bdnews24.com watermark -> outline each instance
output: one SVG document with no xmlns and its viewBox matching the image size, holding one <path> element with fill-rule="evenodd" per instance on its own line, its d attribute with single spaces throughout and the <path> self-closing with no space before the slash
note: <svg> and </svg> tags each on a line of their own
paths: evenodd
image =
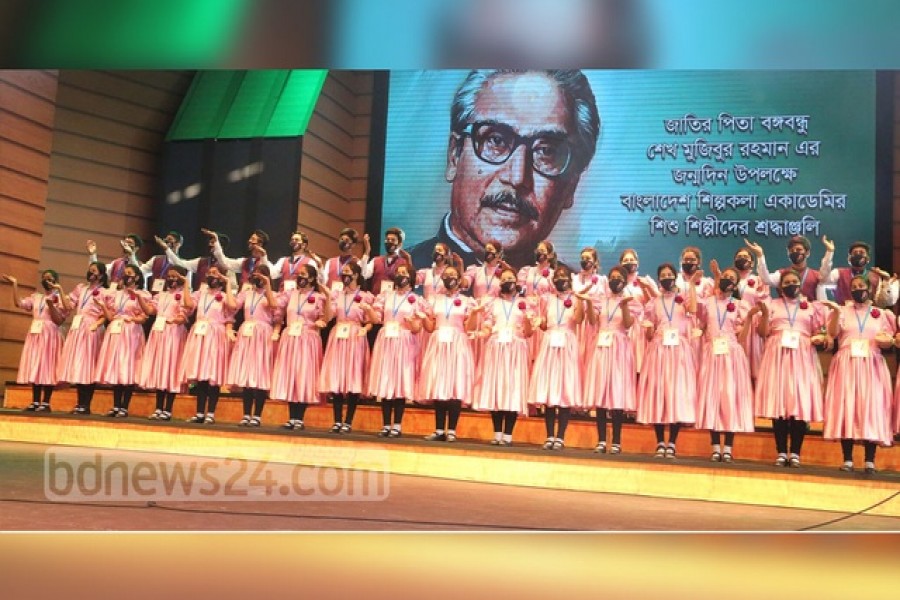
<svg viewBox="0 0 900 600">
<path fill-rule="evenodd" d="M 44 454 L 44 491 L 49 500 L 61 502 L 144 501 L 380 501 L 389 496 L 389 460 L 387 452 L 376 449 L 315 448 L 304 450 L 298 461 L 305 464 L 288 464 L 264 460 L 245 460 L 117 451 L 89 450 L 65 447 L 51 447 Z M 204 454 L 203 449 L 191 449 L 198 454 Z"/>
</svg>

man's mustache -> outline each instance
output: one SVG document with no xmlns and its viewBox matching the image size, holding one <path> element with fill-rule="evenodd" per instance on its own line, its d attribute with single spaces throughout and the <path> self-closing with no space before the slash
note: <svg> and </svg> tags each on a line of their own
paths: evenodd
<svg viewBox="0 0 900 600">
<path fill-rule="evenodd" d="M 539 215 L 537 209 L 529 201 L 514 193 L 506 191 L 496 193 L 483 196 L 480 201 L 481 208 L 494 208 L 501 207 L 505 208 L 512 207 L 525 216 L 532 220 L 537 220 Z"/>
</svg>

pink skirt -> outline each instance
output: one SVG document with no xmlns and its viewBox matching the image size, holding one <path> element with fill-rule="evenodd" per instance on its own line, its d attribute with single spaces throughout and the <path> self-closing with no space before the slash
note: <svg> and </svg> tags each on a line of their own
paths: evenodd
<svg viewBox="0 0 900 600">
<path fill-rule="evenodd" d="M 142 325 L 133 323 L 123 323 L 121 333 L 113 334 L 108 331 L 104 337 L 98 357 L 95 372 L 95 381 L 100 384 L 115 385 L 136 385 L 144 346 L 144 337 Z"/>
<path fill-rule="evenodd" d="M 73 331 L 70 329 L 64 344 L 58 368 L 58 380 L 72 384 L 88 385 L 94 382 L 94 375 L 96 368 L 96 364 L 103 338 L 104 327 L 99 327 L 94 331 L 90 331 L 90 323 L 83 321 L 79 329 Z"/>
<path fill-rule="evenodd" d="M 755 416 L 774 419 L 791 417 L 807 421 L 822 421 L 823 416 L 822 403 L 822 370 L 815 350 L 809 343 L 808 338 L 801 338 L 800 347 L 796 349 L 782 348 L 780 335 L 775 334 L 768 338 L 760 368 L 760 377 L 757 382 L 755 394 Z"/>
<path fill-rule="evenodd" d="M 473 409 L 480 411 L 507 411 L 525 414 L 527 409 L 525 401 L 530 371 L 530 359 L 528 345 L 524 338 L 514 338 L 512 342 L 500 343 L 493 336 L 485 343 L 476 379 L 476 384 L 472 405 Z"/>
<path fill-rule="evenodd" d="M 639 374 L 643 371 L 643 363 L 649 341 L 647 338 L 643 327 L 641 327 L 640 322 L 636 319 L 629 331 L 629 337 L 631 340 L 634 353 L 635 369 L 636 373 Z"/>
<path fill-rule="evenodd" d="M 431 334 L 423 356 L 416 396 L 417 401 L 434 401 L 461 400 L 463 405 L 467 406 L 471 405 L 475 376 L 475 364 L 470 341 L 464 332 L 452 328 L 450 341 L 440 341 L 441 333 L 437 330 Z"/>
<path fill-rule="evenodd" d="M 581 375 L 581 349 L 576 333 L 570 330 L 558 329 L 545 331 L 542 337 L 541 346 L 534 364 L 527 394 L 527 403 L 531 405 L 540 405 L 556 407 L 579 408 L 582 402 Z M 565 339 L 565 346 L 551 346 L 557 331 L 561 332 Z"/>
<path fill-rule="evenodd" d="M 351 323 L 349 338 L 336 338 L 337 325 L 331 331 L 323 359 L 321 371 L 318 382 L 319 393 L 348 394 L 365 394 L 370 356 L 370 352 L 366 336 L 359 334 L 361 327 L 356 323 Z"/>
<path fill-rule="evenodd" d="M 215 386 L 224 385 L 230 351 L 230 342 L 227 337 L 225 325 L 219 323 L 209 322 L 206 335 L 196 335 L 197 323 L 187 337 L 182 358 L 179 378 L 185 383 L 190 382 L 206 381 Z"/>
<path fill-rule="evenodd" d="M 728 354 L 714 354 L 713 341 L 706 340 L 703 345 L 698 392 L 696 428 L 722 432 L 754 432 L 753 395 L 748 359 L 744 350 L 737 340 L 733 338 L 729 340 Z"/>
<path fill-rule="evenodd" d="M 678 346 L 664 346 L 661 336 L 652 338 L 648 346 L 638 387 L 636 417 L 638 422 L 651 424 L 694 423 L 696 419 L 696 380 L 697 374 L 694 364 L 693 348 L 686 337 L 680 336 Z"/>
<path fill-rule="evenodd" d="M 317 388 L 318 381 L 323 358 L 323 351 L 320 333 L 316 328 L 304 327 L 300 336 L 288 336 L 286 330 L 282 332 L 275 362 L 270 398 L 274 399 L 307 404 L 319 404 L 323 399 Z"/>
<path fill-rule="evenodd" d="M 379 332 L 373 348 L 370 366 L 368 394 L 379 399 L 415 398 L 418 369 L 419 340 L 417 335 L 401 328 L 398 337 L 386 337 L 386 328 L 383 327 Z"/>
<path fill-rule="evenodd" d="M 187 332 L 184 326 L 180 324 L 168 323 L 163 331 L 152 330 L 145 347 L 137 384 L 144 389 L 163 390 L 168 392 L 177 393 L 183 391 L 182 379 L 178 375 Z"/>
<path fill-rule="evenodd" d="M 632 412 L 636 409 L 636 398 L 637 376 L 632 342 L 627 332 L 615 331 L 612 336 L 612 344 L 608 347 L 593 347 L 588 357 L 588 364 L 584 379 L 584 408 L 594 408 Z"/>
<path fill-rule="evenodd" d="M 42 321 L 41 333 L 28 333 L 26 337 L 20 360 L 16 381 L 20 384 L 30 384 L 54 386 L 58 383 L 57 372 L 59 360 L 63 345 L 63 338 L 58 326 L 49 321 Z"/>
<path fill-rule="evenodd" d="M 829 370 L 828 383 L 824 400 L 824 420 L 823 437 L 827 439 L 849 439 L 876 442 L 886 446 L 893 444 L 893 432 L 891 420 L 893 397 L 890 374 L 884 359 L 880 353 L 872 353 L 866 358 L 852 358 L 849 346 L 839 349 L 832 361 Z"/>
<path fill-rule="evenodd" d="M 273 329 L 269 323 L 264 321 L 245 321 L 241 328 L 237 333 L 237 340 L 230 359 L 225 380 L 228 385 L 244 388 L 251 388 L 269 390 L 271 386 L 274 345 L 272 338 Z M 253 323 L 253 328 L 250 335 L 243 335 L 249 323 Z"/>
</svg>

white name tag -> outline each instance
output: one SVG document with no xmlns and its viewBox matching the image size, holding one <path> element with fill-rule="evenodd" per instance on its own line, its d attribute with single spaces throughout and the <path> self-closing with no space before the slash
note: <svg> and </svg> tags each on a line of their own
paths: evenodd
<svg viewBox="0 0 900 600">
<path fill-rule="evenodd" d="M 151 289 L 152 292 L 156 293 L 163 292 L 165 284 L 165 280 L 161 278 L 156 278 L 158 279 L 154 279 Z"/>
<path fill-rule="evenodd" d="M 121 334 L 123 327 L 123 321 L 120 319 L 115 319 L 109 324 L 108 333 L 113 334 Z"/>
<path fill-rule="evenodd" d="M 669 328 L 664 330 L 663 335 L 663 346 L 680 346 L 680 338 L 678 330 L 673 328 Z"/>
<path fill-rule="evenodd" d="M 796 331 L 790 330 L 786 330 L 782 332 L 781 343 L 781 347 L 785 348 L 794 349 L 798 349 L 799 347 L 800 333 Z"/>
<path fill-rule="evenodd" d="M 290 279 L 285 279 L 282 284 L 282 289 L 285 291 L 292 291 L 297 288 L 296 280 Z"/>
<path fill-rule="evenodd" d="M 612 346 L 613 340 L 613 332 L 608 330 L 603 330 L 598 333 L 598 335 L 596 343 L 596 347 L 601 347 L 608 348 Z"/>
<path fill-rule="evenodd" d="M 331 284 L 331 290 L 334 291 L 339 292 L 343 291 L 344 287 L 342 281 L 336 281 Z"/>
<path fill-rule="evenodd" d="M 387 281 L 383 281 L 381 284 L 381 292 L 390 292 L 394 290 L 394 286 L 393 282 Z"/>
<path fill-rule="evenodd" d="M 84 317 L 80 314 L 74 316 L 70 328 L 71 331 L 79 330 L 82 324 L 83 318 Z"/>
<path fill-rule="evenodd" d="M 496 334 L 496 341 L 500 343 L 511 343 L 513 339 L 513 330 L 509 327 L 503 327 L 498 330 Z"/>
<path fill-rule="evenodd" d="M 851 357 L 856 358 L 868 358 L 870 354 L 870 344 L 868 339 L 851 339 Z"/>
<path fill-rule="evenodd" d="M 194 335 L 199 336 L 203 336 L 207 335 L 208 330 L 209 322 L 205 320 L 198 320 L 195 325 L 193 331 Z"/>
<path fill-rule="evenodd" d="M 241 329 L 241 333 L 243 337 L 249 337 L 253 336 L 255 323 L 250 321 L 244 323 Z"/>
<path fill-rule="evenodd" d="M 452 343 L 454 339 L 454 328 L 446 326 L 442 326 L 438 328 L 438 341 L 442 343 Z"/>
<path fill-rule="evenodd" d="M 717 337 L 713 339 L 713 355 L 726 355 L 730 353 L 729 340 L 724 337 Z"/>
<path fill-rule="evenodd" d="M 384 330 L 386 338 L 395 338 L 399 337 L 400 333 L 400 326 L 399 322 L 395 321 L 389 321 L 384 324 Z"/>
<path fill-rule="evenodd" d="M 166 324 L 166 319 L 161 316 L 157 316 L 153 324 L 152 331 L 164 331 Z"/>
<path fill-rule="evenodd" d="M 301 335 L 303 330 L 303 321 L 295 321 L 290 324 L 288 331 L 288 335 L 292 337 L 297 337 Z"/>
<path fill-rule="evenodd" d="M 564 348 L 566 345 L 566 336 L 565 331 L 556 329 L 558 330 L 550 330 L 549 343 L 551 348 Z"/>
<path fill-rule="evenodd" d="M 336 327 L 336 332 L 335 334 L 337 339 L 347 339 L 350 337 L 351 325 L 348 323 L 339 323 Z"/>
<path fill-rule="evenodd" d="M 41 334 L 43 326 L 43 321 L 39 320 L 32 320 L 30 327 L 29 332 L 33 334 Z"/>
</svg>

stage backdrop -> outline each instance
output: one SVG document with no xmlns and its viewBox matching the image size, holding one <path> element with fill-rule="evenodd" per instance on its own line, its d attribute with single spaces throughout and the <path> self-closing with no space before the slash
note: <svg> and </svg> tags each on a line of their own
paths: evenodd
<svg viewBox="0 0 900 600">
<path fill-rule="evenodd" d="M 604 269 L 616 263 L 622 249 L 632 247 L 640 253 L 643 272 L 651 272 L 662 261 L 678 262 L 680 248 L 697 244 L 704 252 L 704 262 L 713 257 L 728 265 L 745 236 L 763 245 L 771 267 L 787 264 L 785 240 L 795 233 L 813 238 L 813 264 L 818 266 L 823 249 L 819 240 L 824 233 L 837 242 L 836 267 L 845 264 L 846 245 L 857 239 L 873 241 L 875 210 L 875 74 L 871 72 L 715 72 L 585 71 L 595 94 L 602 124 L 595 157 L 582 176 L 571 209 L 563 212 L 550 237 L 564 262 L 577 266 L 580 248 L 593 245 L 600 253 Z M 396 224 L 406 229 L 408 247 L 434 236 L 444 215 L 449 211 L 450 184 L 445 180 L 451 101 L 466 71 L 397 71 L 390 74 L 381 230 Z"/>
</svg>

